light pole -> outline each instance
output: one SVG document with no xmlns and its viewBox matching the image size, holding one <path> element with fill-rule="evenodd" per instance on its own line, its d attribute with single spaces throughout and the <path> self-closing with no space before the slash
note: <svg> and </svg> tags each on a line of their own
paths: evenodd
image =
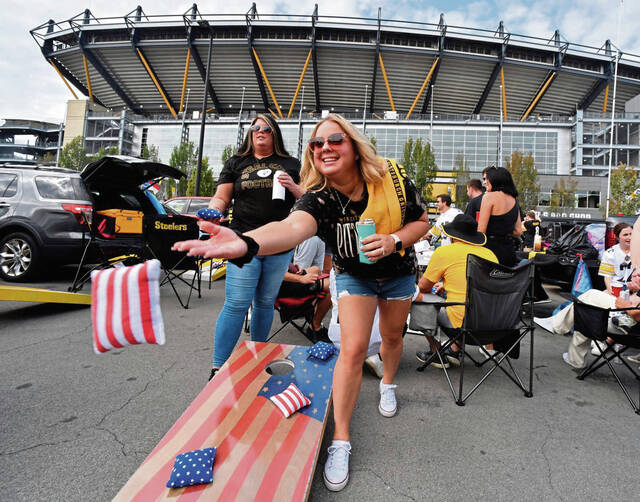
<svg viewBox="0 0 640 502">
<path fill-rule="evenodd" d="M 209 24 L 205 19 L 199 22 L 200 25 L 209 29 L 209 43 L 207 63 L 206 76 L 203 85 L 203 100 L 201 112 L 201 125 L 199 142 L 197 166 L 195 186 L 195 195 L 198 196 L 200 189 L 200 182 L 202 166 L 203 145 L 206 119 L 207 93 L 207 86 L 209 81 L 212 47 L 213 33 Z"/>
<path fill-rule="evenodd" d="M 614 75 L 614 81 L 611 116 L 610 147 L 608 167 L 607 194 L 605 218 L 609 218 L 611 184 L 611 176 L 613 152 L 614 129 L 615 125 L 614 123 L 615 115 L 616 96 L 617 84 L 618 62 L 620 57 L 619 50 L 616 50 L 616 55 Z"/>
<path fill-rule="evenodd" d="M 432 143 L 433 137 L 433 104 L 435 91 L 435 87 L 432 83 L 431 87 L 430 108 L 430 143 L 432 151 L 433 151 L 433 141 Z"/>
<path fill-rule="evenodd" d="M 500 85 L 500 114 L 499 129 L 498 152 L 498 167 L 502 167 L 503 147 L 502 143 L 503 131 L 503 106 L 504 108 L 502 89 L 502 85 Z"/>
<path fill-rule="evenodd" d="M 185 133 L 185 120 L 188 107 L 189 96 L 190 92 L 190 87 L 185 90 L 187 91 L 186 96 L 185 107 L 183 111 L 181 127 L 181 143 L 186 143 L 187 137 Z"/>
<path fill-rule="evenodd" d="M 366 134 L 366 114 L 367 100 L 368 88 L 368 84 L 366 84 L 365 87 L 365 93 L 363 109 L 363 134 L 367 135 Z"/>
</svg>

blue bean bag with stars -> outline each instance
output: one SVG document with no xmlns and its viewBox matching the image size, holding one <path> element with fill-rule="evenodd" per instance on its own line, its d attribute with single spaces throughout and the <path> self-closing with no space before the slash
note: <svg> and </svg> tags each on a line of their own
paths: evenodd
<svg viewBox="0 0 640 502">
<path fill-rule="evenodd" d="M 322 360 L 326 360 L 330 358 L 334 353 L 336 351 L 336 347 L 334 345 L 324 342 L 320 341 L 315 344 L 307 349 L 307 351 L 311 357 Z"/>
<path fill-rule="evenodd" d="M 166 485 L 169 488 L 176 488 L 200 484 L 211 483 L 213 479 L 213 465 L 216 453 L 216 448 L 207 448 L 183 453 L 176 457 L 171 475 Z"/>
</svg>

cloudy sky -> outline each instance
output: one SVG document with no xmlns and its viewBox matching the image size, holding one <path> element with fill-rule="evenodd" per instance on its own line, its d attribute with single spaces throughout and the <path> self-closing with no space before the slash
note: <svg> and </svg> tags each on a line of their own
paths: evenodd
<svg viewBox="0 0 640 502">
<path fill-rule="evenodd" d="M 473 1 L 449 0 L 257 0 L 258 13 L 311 14 L 315 3 L 319 3 L 319 15 L 334 15 L 374 17 L 381 6 L 383 18 L 437 23 L 440 13 L 444 13 L 446 24 L 494 30 L 502 19 L 508 32 L 550 38 L 557 28 L 566 41 L 598 47 L 602 46 L 606 39 L 611 39 L 622 51 L 640 55 L 640 0 L 512 0 L 508 1 L 484 0 Z M 49 0 L 25 0 L 21 2 L 2 0 L 2 15 L 0 19 L 0 45 L 3 49 L 3 55 L 0 59 L 0 118 L 27 118 L 59 122 L 63 120 L 66 100 L 73 98 L 54 70 L 44 59 L 29 30 L 51 19 L 62 21 L 76 15 L 88 7 L 96 17 L 124 16 L 140 3 L 147 14 L 181 14 L 192 6 L 193 0 L 111 1 L 66 0 L 60 3 Z M 244 13 L 250 8 L 251 2 L 209 0 L 199 4 L 201 13 Z"/>
</svg>

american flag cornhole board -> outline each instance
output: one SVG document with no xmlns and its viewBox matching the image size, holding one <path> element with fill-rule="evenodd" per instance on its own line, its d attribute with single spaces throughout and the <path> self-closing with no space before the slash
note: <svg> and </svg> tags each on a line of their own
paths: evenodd
<svg viewBox="0 0 640 502">
<path fill-rule="evenodd" d="M 307 347 L 246 341 L 242 343 L 172 427 L 116 496 L 115 501 L 134 501 L 146 502 L 159 500 L 186 501 L 302 501 L 307 499 L 327 419 L 332 387 L 333 370 L 337 359 L 337 353 L 326 361 L 308 358 Z M 175 457 L 180 453 L 208 447 L 217 447 L 212 483 L 182 488 L 166 488 L 166 483 L 170 476 Z M 293 381 L 311 401 L 311 405 L 286 418 L 269 398 L 283 391 Z M 267 363 L 288 358 L 295 366 L 290 373 L 278 376 L 266 373 Z"/>
</svg>

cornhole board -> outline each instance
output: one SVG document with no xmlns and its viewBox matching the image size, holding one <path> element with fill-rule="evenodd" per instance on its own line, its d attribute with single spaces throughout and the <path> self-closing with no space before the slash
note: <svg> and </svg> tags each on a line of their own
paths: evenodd
<svg viewBox="0 0 640 502">
<path fill-rule="evenodd" d="M 91 304 L 91 294 L 74 293 L 28 287 L 0 285 L 0 301 L 11 301 L 70 304 L 87 305 Z"/>
<path fill-rule="evenodd" d="M 307 347 L 246 341 L 242 343 L 162 439 L 116 496 L 115 501 L 155 501 L 159 500 L 186 501 L 305 501 L 308 496 L 327 419 L 332 387 L 332 379 L 337 353 L 325 362 L 308 357 Z M 207 447 L 217 447 L 213 473 L 213 482 L 184 488 L 167 488 L 166 483 L 170 476 L 175 458 L 178 454 Z M 293 381 L 311 401 L 311 405 L 286 418 L 268 398 L 284 390 Z M 295 365 L 290 374 L 272 375 L 265 370 L 270 362 L 286 359 Z"/>
</svg>

